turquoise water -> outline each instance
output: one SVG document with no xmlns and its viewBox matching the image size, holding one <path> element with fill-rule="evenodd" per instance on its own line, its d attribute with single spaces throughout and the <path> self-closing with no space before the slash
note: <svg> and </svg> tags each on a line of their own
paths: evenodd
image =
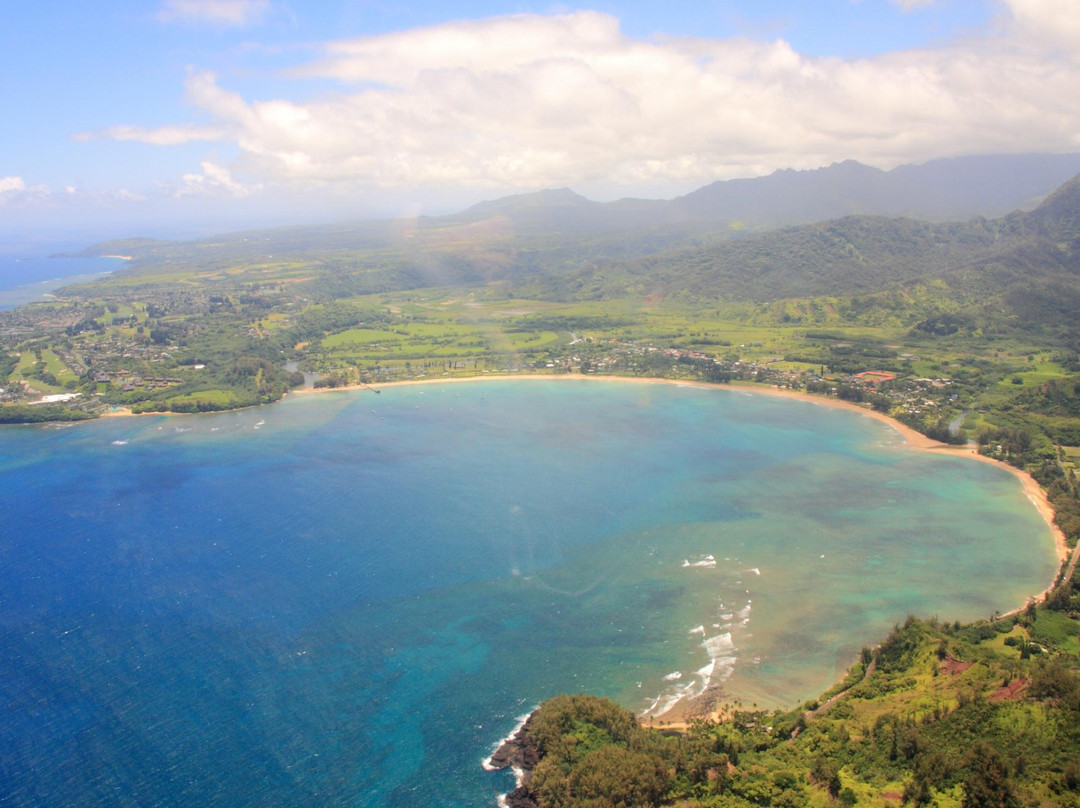
<svg viewBox="0 0 1080 808">
<path fill-rule="evenodd" d="M 0 441 L 0 804 L 489 806 L 512 780 L 479 764 L 520 715 L 554 692 L 587 691 L 613 696 L 635 711 L 701 688 L 707 675 L 746 702 L 789 705 L 830 685 L 862 646 L 874 642 L 909 612 L 964 620 L 1015 607 L 1048 583 L 1056 569 L 1051 535 L 1013 477 L 992 465 L 905 450 L 896 431 L 871 419 L 799 401 L 685 387 L 587 383 L 501 382 L 425 386 L 295 397 L 269 407 L 212 416 L 113 419 L 72 427 L 4 429 Z"/>
</svg>

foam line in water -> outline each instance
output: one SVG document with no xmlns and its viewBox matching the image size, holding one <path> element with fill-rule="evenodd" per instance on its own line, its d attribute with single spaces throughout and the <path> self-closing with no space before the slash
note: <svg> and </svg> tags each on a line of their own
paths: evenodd
<svg viewBox="0 0 1080 808">
<path fill-rule="evenodd" d="M 482 763 L 483 768 L 488 771 L 496 771 L 499 770 L 492 765 L 492 758 L 499 748 L 514 739 L 517 734 L 521 731 L 531 714 L 540 706 L 538 705 L 528 712 L 516 718 L 516 723 L 513 729 L 504 737 L 495 743 L 488 757 Z"/>
</svg>

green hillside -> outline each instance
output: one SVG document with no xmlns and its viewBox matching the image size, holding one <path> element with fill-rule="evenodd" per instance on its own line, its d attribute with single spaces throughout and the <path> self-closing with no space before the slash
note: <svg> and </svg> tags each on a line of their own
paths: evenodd
<svg viewBox="0 0 1080 808">
<path fill-rule="evenodd" d="M 1078 624 L 1062 611 L 1032 607 L 1017 617 L 965 626 L 909 619 L 875 649 L 866 649 L 844 682 L 818 700 L 787 711 L 764 712 L 735 708 L 723 722 L 699 721 L 684 730 L 646 729 L 617 705 L 587 696 L 561 696 L 544 702 L 525 727 L 516 761 L 533 765 L 524 785 L 510 796 L 510 806 L 549 808 L 664 806 L 731 808 L 758 806 L 1025 806 L 1080 806 L 1080 676 L 1076 662 Z M 1075 612 L 1080 598 L 1062 592 L 1054 606 Z"/>
</svg>

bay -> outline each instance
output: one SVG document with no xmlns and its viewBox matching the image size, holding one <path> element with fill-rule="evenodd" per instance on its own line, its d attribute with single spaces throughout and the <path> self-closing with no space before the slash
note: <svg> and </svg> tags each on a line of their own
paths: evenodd
<svg viewBox="0 0 1080 808">
<path fill-rule="evenodd" d="M 116 258 L 92 257 L 66 258 L 22 257 L 0 256 L 0 309 L 10 308 L 28 303 L 44 300 L 54 290 L 63 286 L 78 283 L 84 283 L 121 268 L 125 262 Z"/>
<path fill-rule="evenodd" d="M 74 427 L 16 427 L 0 431 L 0 734 L 0 801 L 6 804 L 488 806 L 513 784 L 507 774 L 483 772 L 480 763 L 521 714 L 555 692 L 598 692 L 639 711 L 712 680 L 746 703 L 790 706 L 830 685 L 864 645 L 874 643 L 909 613 L 964 620 L 1014 608 L 1048 584 L 1056 568 L 1052 536 L 1012 475 L 993 465 L 910 450 L 895 430 L 871 419 L 813 404 L 724 390 L 658 385 L 502 381 L 402 387 L 293 397 L 270 407 L 195 417 L 113 418 Z"/>
</svg>

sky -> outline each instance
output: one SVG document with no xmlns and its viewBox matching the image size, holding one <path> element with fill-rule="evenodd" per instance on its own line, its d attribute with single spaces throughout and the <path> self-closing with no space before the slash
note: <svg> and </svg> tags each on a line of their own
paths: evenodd
<svg viewBox="0 0 1080 808">
<path fill-rule="evenodd" d="M 603 0 L 581 5 L 505 0 L 44 0 L 7 6 L 0 34 L 0 251 L 135 235 L 188 237 L 248 227 L 446 212 L 507 194 L 564 186 L 601 201 L 628 196 L 669 198 L 720 179 L 759 176 L 781 168 L 812 169 L 850 158 L 885 169 L 945 157 L 996 153 L 1080 152 L 1080 1 L 1060 0 Z"/>
</svg>

